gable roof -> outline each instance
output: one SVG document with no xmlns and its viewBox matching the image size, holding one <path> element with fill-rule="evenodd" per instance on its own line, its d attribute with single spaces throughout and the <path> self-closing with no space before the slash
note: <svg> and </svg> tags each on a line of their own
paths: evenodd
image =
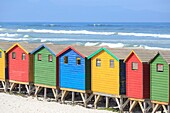
<svg viewBox="0 0 170 113">
<path fill-rule="evenodd" d="M 88 57 L 88 59 L 92 58 L 93 57 L 102 51 L 104 51 L 108 53 L 110 55 L 117 60 L 124 60 L 131 50 L 132 49 L 118 48 L 101 48 L 95 52 Z"/>
<path fill-rule="evenodd" d="M 9 48 L 15 43 L 12 42 L 0 42 L 0 49 L 4 51 L 5 51 Z"/>
<path fill-rule="evenodd" d="M 32 51 L 39 46 L 39 44 L 35 44 L 23 42 L 19 42 L 21 43 L 16 43 L 14 44 L 9 48 L 8 49 L 6 52 L 8 52 L 15 47 L 18 46 L 24 51 L 28 54 Z"/>
<path fill-rule="evenodd" d="M 131 51 L 129 55 L 128 55 L 124 61 L 126 62 L 129 58 L 131 55 L 131 54 L 135 54 L 140 61 L 143 62 L 150 62 L 154 57 L 157 53 L 159 51 L 154 50 L 140 49 L 135 49 Z"/>
<path fill-rule="evenodd" d="M 162 50 L 163 51 L 160 51 L 156 54 L 158 55 L 154 55 L 156 56 L 149 62 L 155 61 L 153 60 L 159 55 L 161 55 L 165 61 L 169 64 L 170 64 L 170 51 Z"/>
<path fill-rule="evenodd" d="M 58 54 L 56 55 L 59 56 L 63 54 L 70 49 L 74 51 L 78 54 L 84 58 L 89 56 L 90 55 L 98 49 L 100 48 L 98 47 L 92 47 L 82 46 L 72 45 L 74 46 L 69 46 L 63 50 Z"/>
<path fill-rule="evenodd" d="M 45 48 L 51 53 L 55 56 L 57 55 L 55 54 L 57 54 L 66 47 L 66 45 L 62 45 L 48 44 L 43 44 L 41 45 L 32 51 L 31 54 L 33 54 L 37 52 L 39 50 L 44 47 Z"/>
</svg>

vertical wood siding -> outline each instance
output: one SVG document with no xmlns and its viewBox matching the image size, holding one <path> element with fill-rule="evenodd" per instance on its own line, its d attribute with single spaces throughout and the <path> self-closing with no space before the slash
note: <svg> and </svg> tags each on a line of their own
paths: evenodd
<svg viewBox="0 0 170 113">
<path fill-rule="evenodd" d="M 0 78 L 1 80 L 5 80 L 5 55 L 4 50 L 3 52 L 0 48 L 0 52 L 2 53 L 2 57 L 0 59 Z"/>
<path fill-rule="evenodd" d="M 166 62 L 161 55 L 158 55 L 152 62 L 150 66 L 151 66 L 150 69 L 151 67 L 150 73 L 151 71 L 151 100 L 166 102 L 169 102 L 169 66 Z M 164 71 L 162 72 L 157 72 L 157 63 L 163 64 L 164 66 Z"/>
<path fill-rule="evenodd" d="M 91 83 L 92 87 L 92 91 L 94 92 L 98 92 L 102 93 L 118 95 L 120 94 L 119 89 L 119 62 L 107 53 L 108 52 L 103 51 L 101 52 L 96 55 L 91 59 L 92 75 L 91 74 L 92 78 L 92 82 Z M 99 58 L 101 59 L 101 67 L 96 67 L 96 59 Z M 114 59 L 114 68 L 110 68 L 110 59 Z"/>
<path fill-rule="evenodd" d="M 41 49 L 37 52 L 35 53 L 34 58 L 34 83 L 37 84 L 52 86 L 56 86 L 56 56 L 53 55 L 53 61 L 51 62 L 48 61 L 48 55 L 52 55 L 51 54 L 46 48 L 43 48 Z M 42 60 L 40 61 L 38 61 L 38 54 L 41 54 L 42 56 Z"/>
<path fill-rule="evenodd" d="M 59 57 L 59 76 L 60 88 L 68 88 L 80 90 L 85 90 L 86 88 L 86 83 L 85 85 L 86 80 L 85 73 L 85 59 L 83 58 L 78 54 L 72 50 L 71 49 L 67 51 L 60 56 Z M 76 58 L 79 57 L 81 58 L 81 64 L 79 65 L 76 64 Z M 64 64 L 64 56 L 68 56 L 68 64 Z"/>
<path fill-rule="evenodd" d="M 143 63 L 143 98 L 150 98 L 150 65 L 147 63 Z"/>
<path fill-rule="evenodd" d="M 126 94 L 126 65 L 123 61 L 123 60 L 118 61 L 120 62 L 119 66 L 120 64 L 120 94 Z"/>
<path fill-rule="evenodd" d="M 129 97 L 133 98 L 137 98 L 142 99 L 143 97 L 143 76 L 142 78 L 143 74 L 143 68 L 142 64 L 136 56 L 135 54 L 131 54 L 126 62 L 126 95 Z M 132 70 L 132 62 L 137 62 L 138 64 L 138 70 Z"/>
<path fill-rule="evenodd" d="M 10 50 L 8 55 L 9 67 L 9 80 L 13 80 L 21 82 L 30 82 L 29 79 L 29 55 L 24 52 L 20 47 L 16 46 L 11 50 Z M 12 52 L 16 52 L 16 59 L 12 59 Z M 22 53 L 25 53 L 26 55 L 26 59 L 24 60 L 22 60 Z"/>
</svg>

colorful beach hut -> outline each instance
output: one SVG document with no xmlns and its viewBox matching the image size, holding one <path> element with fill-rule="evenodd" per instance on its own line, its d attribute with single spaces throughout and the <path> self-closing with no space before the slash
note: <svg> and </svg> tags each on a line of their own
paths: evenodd
<svg viewBox="0 0 170 113">
<path fill-rule="evenodd" d="M 1 87 L 6 93 L 6 80 L 8 80 L 8 70 L 7 65 L 8 67 L 7 63 L 8 65 L 7 59 L 6 50 L 11 46 L 12 46 L 13 43 L 7 42 L 1 42 L 0 45 L 0 78 L 1 86 L 3 87 Z"/>
<path fill-rule="evenodd" d="M 9 76 L 9 81 L 11 85 L 10 86 L 10 92 L 18 83 L 19 87 L 19 92 L 21 92 L 21 85 L 25 85 L 26 89 L 27 89 L 27 93 L 31 94 L 30 93 L 31 84 L 33 83 L 33 55 L 30 54 L 30 52 L 34 50 L 34 49 L 38 47 L 38 44 L 21 43 L 15 43 L 14 45 L 9 48 L 6 52 L 8 53 L 8 60 Z"/>
<path fill-rule="evenodd" d="M 123 62 L 131 50 L 129 49 L 124 49 L 112 48 L 114 49 L 108 48 L 101 48 L 88 57 L 88 59 L 91 59 L 91 89 L 93 93 L 97 95 L 97 98 L 95 104 L 97 104 L 97 102 L 100 98 L 101 96 L 105 96 L 106 98 L 110 97 L 118 99 L 122 98 L 121 97 L 121 96 L 126 94 L 126 66 L 124 62 Z M 107 103 L 106 106 L 107 107 L 108 107 Z M 118 104 L 119 106 L 119 103 Z"/>
<path fill-rule="evenodd" d="M 150 83 L 150 98 L 152 102 L 152 103 L 156 104 L 154 110 L 153 109 L 154 113 L 162 104 L 162 106 L 166 112 L 164 105 L 169 105 L 170 103 L 170 51 L 160 51 L 154 58 L 150 63 L 150 78 L 151 76 Z"/>
<path fill-rule="evenodd" d="M 143 49 L 135 49 L 137 50 L 132 50 L 131 52 L 125 60 L 126 64 L 126 95 L 129 99 L 133 101 L 133 103 L 131 107 L 130 108 L 130 113 L 133 108 L 134 108 L 137 103 L 141 101 L 144 102 L 144 100 L 151 98 L 150 97 L 150 68 L 149 61 L 153 59 L 157 52 L 158 51 L 154 51 Z M 136 100 L 139 99 L 141 100 Z M 142 107 L 141 109 L 143 109 Z"/>
<path fill-rule="evenodd" d="M 63 45 L 45 44 L 47 45 L 43 44 L 31 52 L 31 54 L 34 54 L 34 84 L 36 87 L 35 95 L 37 95 L 37 93 L 41 91 L 42 88 L 44 88 L 44 98 L 46 98 L 46 88 L 52 89 L 52 91 L 54 95 L 55 98 L 56 96 L 56 94 L 59 87 L 58 86 L 59 81 L 58 78 L 58 66 L 57 61 L 56 54 L 63 50 L 67 46 Z"/>
<path fill-rule="evenodd" d="M 97 47 L 92 47 L 74 46 L 69 46 L 58 54 L 57 56 L 59 60 L 59 84 L 60 88 L 63 92 L 62 97 L 62 102 L 69 91 L 71 91 L 73 95 L 72 100 L 74 100 L 74 92 L 76 92 L 80 93 L 85 105 L 86 105 L 87 101 L 86 100 L 86 96 L 83 96 L 83 94 L 87 95 L 87 94 L 91 89 L 91 67 L 90 60 L 89 60 L 86 58 L 98 49 Z"/>
</svg>

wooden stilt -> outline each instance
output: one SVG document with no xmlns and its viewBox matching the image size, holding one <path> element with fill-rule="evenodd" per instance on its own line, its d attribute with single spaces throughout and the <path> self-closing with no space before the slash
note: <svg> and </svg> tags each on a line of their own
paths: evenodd
<svg viewBox="0 0 170 113">
<path fill-rule="evenodd" d="M 133 101 L 129 109 L 129 112 L 132 112 L 133 108 L 137 105 L 137 101 Z"/>
<path fill-rule="evenodd" d="M 106 97 L 106 108 L 109 108 L 109 97 Z"/>
<path fill-rule="evenodd" d="M 21 84 L 19 84 L 19 93 L 21 93 Z"/>
<path fill-rule="evenodd" d="M 168 107 L 168 113 L 170 113 L 170 105 L 166 106 Z"/>
<path fill-rule="evenodd" d="M 68 92 L 66 90 L 62 92 L 61 100 L 63 104 L 65 100 L 66 95 L 67 97 Z"/>
<path fill-rule="evenodd" d="M 47 97 L 47 88 L 44 88 L 44 98 L 46 101 Z"/>
<path fill-rule="evenodd" d="M 160 106 L 161 105 L 157 104 L 156 105 L 153 109 L 152 113 L 155 113 Z"/>
<path fill-rule="evenodd" d="M 97 97 L 94 103 L 94 107 L 97 108 L 97 104 L 100 98 L 100 95 L 97 95 Z"/>
<path fill-rule="evenodd" d="M 75 96 L 75 94 L 72 90 L 72 104 L 74 104 Z"/>
<path fill-rule="evenodd" d="M 123 108 L 124 110 L 123 103 L 123 98 L 121 96 L 120 101 L 120 112 L 123 113 Z"/>
<path fill-rule="evenodd" d="M 11 83 L 11 84 L 10 93 L 16 85 L 15 83 Z"/>
</svg>

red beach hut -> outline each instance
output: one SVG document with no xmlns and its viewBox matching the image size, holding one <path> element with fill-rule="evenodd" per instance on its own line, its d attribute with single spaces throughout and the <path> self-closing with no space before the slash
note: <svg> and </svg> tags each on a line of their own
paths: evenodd
<svg viewBox="0 0 170 113">
<path fill-rule="evenodd" d="M 140 49 L 135 49 L 137 50 L 132 50 L 131 52 L 125 60 L 126 64 L 126 96 L 130 98 L 143 99 L 151 98 L 150 97 L 150 68 L 149 61 L 155 56 L 157 52 L 155 51 Z"/>
<path fill-rule="evenodd" d="M 25 85 L 28 93 L 29 91 L 30 84 L 33 82 L 33 55 L 32 55 L 29 53 L 37 47 L 38 47 L 38 44 L 34 44 L 22 43 L 16 43 L 7 50 L 8 56 L 8 60 L 9 76 L 9 82 L 11 83 L 10 92 L 18 83 L 19 85 L 19 91 L 21 90 L 20 87 L 21 84 Z M 29 84 L 29 88 L 28 86 Z"/>
</svg>

